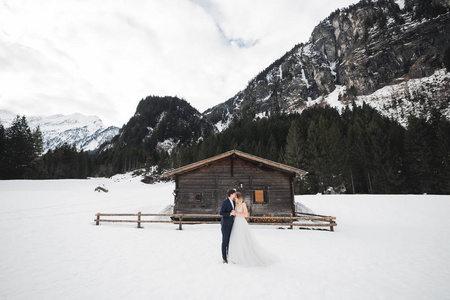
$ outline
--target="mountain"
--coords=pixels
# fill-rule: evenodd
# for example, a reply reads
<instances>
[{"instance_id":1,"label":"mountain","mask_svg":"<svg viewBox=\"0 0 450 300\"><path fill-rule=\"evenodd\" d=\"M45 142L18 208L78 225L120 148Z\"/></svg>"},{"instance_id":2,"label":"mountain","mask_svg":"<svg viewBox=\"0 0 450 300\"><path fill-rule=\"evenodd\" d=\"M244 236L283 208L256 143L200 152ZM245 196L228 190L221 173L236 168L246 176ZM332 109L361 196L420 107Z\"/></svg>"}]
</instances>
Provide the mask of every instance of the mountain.
<instances>
[{"instance_id":1,"label":"mountain","mask_svg":"<svg viewBox=\"0 0 450 300\"><path fill-rule=\"evenodd\" d=\"M105 151L112 148L116 150L126 147L133 147L138 149L147 150L160 152L164 151L170 153L173 148L179 144L189 144L200 141L205 137L215 133L215 129L212 123L186 101L175 97L163 97L149 96L139 102L134 115L120 130L119 135L114 138L111 142L103 146L99 151Z\"/></svg>"},{"instance_id":2,"label":"mountain","mask_svg":"<svg viewBox=\"0 0 450 300\"><path fill-rule=\"evenodd\" d=\"M141 100L134 115L115 138L101 148L103 163L117 165L116 171L127 171L148 161L159 161L153 154L170 153L175 146L195 143L230 126L233 120L263 118L271 115L296 113L313 106L329 105L333 107L343 108L354 103L361 105L365 102L383 114L397 120L405 125L409 114L420 115L426 114L433 108L439 108L444 115L450 117L448 93L450 85L450 74L443 68L444 53L449 46L450 36L450 0L421 1L415 0L397 1L391 0L363 1L342 10L337 10L315 27L308 42L299 44L269 66L250 81L247 87L225 102L200 113L184 100L174 97L159 97L151 96Z\"/></svg>"},{"instance_id":3,"label":"mountain","mask_svg":"<svg viewBox=\"0 0 450 300\"><path fill-rule=\"evenodd\" d=\"M225 129L232 120L249 117L255 119L275 114L300 112L313 105L345 106L354 102L359 103L365 102L387 116L396 118L404 124L409 114L427 114L432 107L440 109L443 114L450 117L449 95L450 77L443 65L444 52L450 47L450 1L446 0L425 1L411 0L400 1L386 0L372 1L364 0L345 9L337 10L315 27L308 42L299 44L269 66L249 82L247 87L225 102L206 110L203 114L220 130Z\"/></svg>"},{"instance_id":4,"label":"mountain","mask_svg":"<svg viewBox=\"0 0 450 300\"><path fill-rule=\"evenodd\" d=\"M47 116L26 116L29 127L33 129L39 126L43 136L43 142L44 152L61 146L65 143L71 145L75 145L78 150L90 151L94 151L103 143L111 140L119 132L119 128L114 126L106 127L98 117L94 116L87 116L77 113L69 115L60 115L62 114ZM0 121L5 128L9 127L17 115L0 109Z\"/></svg>"}]
</instances>

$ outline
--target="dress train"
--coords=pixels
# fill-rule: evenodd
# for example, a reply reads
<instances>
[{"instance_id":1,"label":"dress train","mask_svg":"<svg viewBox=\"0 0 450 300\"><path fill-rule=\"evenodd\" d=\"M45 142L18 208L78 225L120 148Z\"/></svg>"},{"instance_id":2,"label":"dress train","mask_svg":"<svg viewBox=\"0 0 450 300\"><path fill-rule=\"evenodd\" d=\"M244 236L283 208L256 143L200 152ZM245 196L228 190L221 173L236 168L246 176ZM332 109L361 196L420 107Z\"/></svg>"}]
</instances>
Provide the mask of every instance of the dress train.
<instances>
[{"instance_id":1,"label":"dress train","mask_svg":"<svg viewBox=\"0 0 450 300\"><path fill-rule=\"evenodd\" d=\"M260 245L251 231L249 225L244 217L240 216L236 216L232 229L229 243L228 260L233 263L245 266L259 266L268 265L277 261L277 258L271 253L262 247Z\"/></svg>"}]
</instances>

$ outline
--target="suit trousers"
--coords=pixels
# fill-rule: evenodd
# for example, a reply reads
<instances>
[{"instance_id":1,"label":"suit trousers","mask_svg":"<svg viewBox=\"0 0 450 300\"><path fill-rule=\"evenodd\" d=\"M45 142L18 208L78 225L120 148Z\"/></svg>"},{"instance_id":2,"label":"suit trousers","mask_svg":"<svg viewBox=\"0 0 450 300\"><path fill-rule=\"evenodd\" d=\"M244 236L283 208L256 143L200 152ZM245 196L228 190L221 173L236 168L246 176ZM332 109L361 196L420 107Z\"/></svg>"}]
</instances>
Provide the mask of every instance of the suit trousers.
<instances>
[{"instance_id":1,"label":"suit trousers","mask_svg":"<svg viewBox=\"0 0 450 300\"><path fill-rule=\"evenodd\" d=\"M226 224L222 224L221 228L222 232L222 254L223 260L227 260L229 243L231 231L232 230L233 222L227 222Z\"/></svg>"}]
</instances>

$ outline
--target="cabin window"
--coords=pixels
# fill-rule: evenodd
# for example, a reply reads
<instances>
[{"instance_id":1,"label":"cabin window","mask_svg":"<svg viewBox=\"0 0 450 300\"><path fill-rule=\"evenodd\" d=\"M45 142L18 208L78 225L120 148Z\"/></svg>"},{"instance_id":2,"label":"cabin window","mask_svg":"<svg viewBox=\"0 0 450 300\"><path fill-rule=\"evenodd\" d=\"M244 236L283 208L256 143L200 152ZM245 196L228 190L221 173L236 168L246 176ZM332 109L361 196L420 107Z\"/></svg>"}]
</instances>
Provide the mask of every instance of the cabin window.
<instances>
[{"instance_id":1,"label":"cabin window","mask_svg":"<svg viewBox=\"0 0 450 300\"><path fill-rule=\"evenodd\" d=\"M195 201L198 201L199 202L203 200L203 194L201 193L197 194L195 196Z\"/></svg>"},{"instance_id":2,"label":"cabin window","mask_svg":"<svg viewBox=\"0 0 450 300\"><path fill-rule=\"evenodd\" d=\"M266 203L268 202L267 195L264 191L265 190L255 190L254 193L254 203Z\"/></svg>"}]
</instances>

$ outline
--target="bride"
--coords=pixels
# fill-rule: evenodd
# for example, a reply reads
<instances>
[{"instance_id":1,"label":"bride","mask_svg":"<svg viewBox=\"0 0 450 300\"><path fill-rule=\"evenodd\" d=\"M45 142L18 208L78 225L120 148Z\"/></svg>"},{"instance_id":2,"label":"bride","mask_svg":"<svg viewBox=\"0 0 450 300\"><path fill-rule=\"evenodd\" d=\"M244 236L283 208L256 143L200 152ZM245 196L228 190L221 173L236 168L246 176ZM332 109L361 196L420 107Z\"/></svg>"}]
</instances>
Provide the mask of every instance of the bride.
<instances>
[{"instance_id":1,"label":"bride","mask_svg":"<svg viewBox=\"0 0 450 300\"><path fill-rule=\"evenodd\" d=\"M248 211L243 196L240 192L236 192L236 215L232 229L229 243L228 260L234 263L246 266L256 266L267 265L276 261L276 259L272 254L261 247L251 232L248 224L245 218L248 216Z\"/></svg>"}]
</instances>

